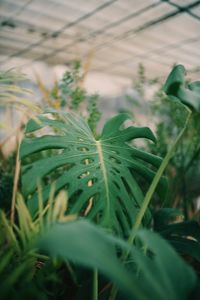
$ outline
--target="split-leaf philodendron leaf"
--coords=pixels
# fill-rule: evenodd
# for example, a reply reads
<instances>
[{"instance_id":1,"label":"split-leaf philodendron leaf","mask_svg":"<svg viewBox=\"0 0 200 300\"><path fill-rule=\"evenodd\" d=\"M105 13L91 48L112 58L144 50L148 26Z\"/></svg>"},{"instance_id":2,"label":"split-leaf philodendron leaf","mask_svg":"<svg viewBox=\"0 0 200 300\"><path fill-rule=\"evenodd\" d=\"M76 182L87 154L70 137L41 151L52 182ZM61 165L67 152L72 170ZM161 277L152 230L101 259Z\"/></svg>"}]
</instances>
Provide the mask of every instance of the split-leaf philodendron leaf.
<instances>
[{"instance_id":1,"label":"split-leaf philodendron leaf","mask_svg":"<svg viewBox=\"0 0 200 300\"><path fill-rule=\"evenodd\" d=\"M24 165L22 171L22 185L24 195L29 197L28 205L32 212L36 212L38 204L36 191L38 183L38 178L43 181L43 201L47 201L51 187L47 179L48 175L59 168L63 167L62 173L57 176L55 183L55 190L66 189L68 193L69 201L69 209L70 213L76 213L87 216L90 220L97 221L106 227L111 228L119 233L128 232L134 221L136 213L140 207L143 200L143 193L138 182L135 175L139 175L148 182L152 182L155 172L149 168L149 164L157 170L162 160L158 157L138 149L130 144L131 141L138 138L145 138L154 141L156 140L150 129L146 127L135 127L131 126L127 128L123 127L124 122L129 118L127 114L120 114L107 121L98 140L95 139L89 127L83 118L72 113L65 113L51 112L51 114L44 114L38 117L40 123L30 120L27 125L26 132L26 136L21 145L20 152L22 163L24 159L34 153L49 149L54 149L50 157L41 158L31 163ZM54 132L38 137L33 137L32 133L44 127L54 128ZM167 182L163 178L159 185L158 190L163 198Z\"/></svg>"},{"instance_id":2,"label":"split-leaf philodendron leaf","mask_svg":"<svg viewBox=\"0 0 200 300\"><path fill-rule=\"evenodd\" d=\"M191 108L198 112L200 112L200 81L193 82L189 83L186 82L185 78L185 74L186 72L184 66L180 65L176 65L173 69L169 75L163 89L165 93L171 97L175 97L175 98Z\"/></svg>"}]
</instances>

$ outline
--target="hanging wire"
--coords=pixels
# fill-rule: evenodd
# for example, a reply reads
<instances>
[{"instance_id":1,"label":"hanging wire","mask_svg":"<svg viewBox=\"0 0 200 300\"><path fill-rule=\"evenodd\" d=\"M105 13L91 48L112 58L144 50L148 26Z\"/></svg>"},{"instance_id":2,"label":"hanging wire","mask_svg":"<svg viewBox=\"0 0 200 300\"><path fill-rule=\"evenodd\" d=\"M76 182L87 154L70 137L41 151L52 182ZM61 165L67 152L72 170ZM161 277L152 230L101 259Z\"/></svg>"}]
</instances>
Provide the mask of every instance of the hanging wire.
<instances>
[{"instance_id":1,"label":"hanging wire","mask_svg":"<svg viewBox=\"0 0 200 300\"><path fill-rule=\"evenodd\" d=\"M125 40L131 36L131 35L135 35L138 33L158 24L163 22L184 12L189 13L190 9L194 8L200 4L200 1L195 1L195 2L186 6L180 7L182 6L175 5L177 9L176 11L167 14L163 16L153 20L147 22L135 29L133 29L123 32L123 33L116 36L109 40L109 42L102 43L94 48L94 51L97 52L103 49L104 48L110 47L113 43L120 41ZM77 39L71 43L70 44L66 44L59 48L53 50L49 53L38 57L31 61L44 60L45 60L54 56L68 48L72 46L73 46L79 42L84 42L95 36L99 35L105 32L107 28L102 27L102 29L94 31L90 33L85 38L83 37ZM132 19L133 18L140 15L145 12L146 12L154 7L159 5L163 2L170 2L165 0L161 0L161 1L153 5L150 5L138 11L133 14L132 15ZM118 26L117 22L114 23L116 24L110 23L110 27L107 24L108 28L114 27ZM124 20L122 19L118 21L120 25L121 24L126 21L125 17ZM131 18L129 14L128 19L129 17Z\"/></svg>"},{"instance_id":2,"label":"hanging wire","mask_svg":"<svg viewBox=\"0 0 200 300\"><path fill-rule=\"evenodd\" d=\"M200 20L200 17L196 14L191 11L189 10L191 9L186 9L185 11L185 8L180 6L180 5L177 4L169 0L166 0L167 3L174 7L178 8L179 10L183 10L183 12L185 12L194 18L198 20ZM196 7L199 3L200 5L200 1L197 1L193 3Z\"/></svg>"},{"instance_id":3,"label":"hanging wire","mask_svg":"<svg viewBox=\"0 0 200 300\"><path fill-rule=\"evenodd\" d=\"M135 29L131 29L127 31L114 37L113 40L100 45L101 46L97 47L96 51L98 51L101 49L111 45L115 42L121 41L126 39L130 37L132 35L136 35L136 34L145 30L161 23L184 12L188 12L191 9L197 7L200 3L200 1L197 1L184 7L179 7L176 11L169 13L168 13L165 15L156 19L147 22ZM167 2L169 1L165 1L163 2Z\"/></svg>"},{"instance_id":4,"label":"hanging wire","mask_svg":"<svg viewBox=\"0 0 200 300\"><path fill-rule=\"evenodd\" d=\"M120 41L125 41L125 40L135 36L136 34L154 26L163 22L180 14L185 13L198 20L200 19L200 17L190 10L200 5L200 1L196 1L190 4L183 6L176 4L169 0L159 0L161 1L149 5L118 20L114 22L109 23L101 28L90 32L86 35L82 37L76 38L72 43L63 45L62 47L53 50L49 53L38 57L28 62L23 65L28 65L34 61L41 60L46 60L54 56L68 48L77 44L77 43L84 42L102 35L108 30L112 28L115 28L129 20L141 15L146 12L165 2L171 6L175 7L177 9L175 11L168 13L163 16L150 21L146 22L140 26L134 29L130 29L122 33L110 38L110 40L95 46L94 51L97 52L105 48L109 48L114 44ZM37 42L29 45L29 46L9 56L10 57L3 62L4 63L12 57L19 56L28 52L37 47L41 45L47 40L53 37L59 36L67 29L74 26L87 19L93 16L98 12L113 4L118 0L112 0L101 5L97 7L93 10L74 21L66 24L56 31L44 37ZM175 43L156 49L151 50L142 54L138 54L134 55L134 59L137 58L145 59L146 57L151 58L152 62L154 60L153 55L165 51L165 53L170 50L175 49L180 47L184 44L189 44L194 42L194 38L190 39L186 39L181 43ZM125 64L130 62L131 56L129 59L123 60L110 64L103 68L103 70L110 70L114 68L120 64ZM195 38L195 42L196 41L199 37ZM100 70L98 67L96 70Z\"/></svg>"},{"instance_id":5,"label":"hanging wire","mask_svg":"<svg viewBox=\"0 0 200 300\"><path fill-rule=\"evenodd\" d=\"M109 71L113 70L112 71L117 67L121 65L123 66L127 64L131 65L131 68L134 64L135 66L138 62L139 61L135 59L149 60L153 61L162 65L168 66L170 65L164 62L166 61L159 61L152 57L156 54L158 54L162 53L162 56L168 52L172 50L180 48L184 45L189 45L195 43L199 40L200 36L196 36L198 37L186 39L181 42L169 44L169 45L161 47L157 49L154 49L143 54L137 54L132 56L133 62L131 62L131 57L128 59L115 62L114 62L110 64L105 67L105 65L102 69L100 68L93 68L92 71L105 71L111 73L113 73Z\"/></svg>"},{"instance_id":6,"label":"hanging wire","mask_svg":"<svg viewBox=\"0 0 200 300\"><path fill-rule=\"evenodd\" d=\"M7 59L0 63L5 63L11 58L16 56L20 56L43 44L46 41L51 38L59 35L65 30L74 26L91 17L95 15L95 14L109 6L118 1L119 0L111 0L97 7L91 11L83 15L74 21L67 23L58 30L52 33L45 36L38 41L29 45L29 46L21 50L10 55Z\"/></svg>"},{"instance_id":7,"label":"hanging wire","mask_svg":"<svg viewBox=\"0 0 200 300\"><path fill-rule=\"evenodd\" d=\"M84 37L80 37L76 39L71 43L69 44L65 44L61 47L53 50L49 53L41 56L35 59L34 61L37 60L44 60L61 52L66 48L73 46L80 42L85 42L91 39L95 38L100 35L101 35L111 28L116 27L129 20L141 15L142 13L146 12L155 7L161 4L161 2L157 2L147 6L123 18L122 18L115 22L112 22L105 26L100 29L93 31L88 34Z\"/></svg>"}]
</instances>

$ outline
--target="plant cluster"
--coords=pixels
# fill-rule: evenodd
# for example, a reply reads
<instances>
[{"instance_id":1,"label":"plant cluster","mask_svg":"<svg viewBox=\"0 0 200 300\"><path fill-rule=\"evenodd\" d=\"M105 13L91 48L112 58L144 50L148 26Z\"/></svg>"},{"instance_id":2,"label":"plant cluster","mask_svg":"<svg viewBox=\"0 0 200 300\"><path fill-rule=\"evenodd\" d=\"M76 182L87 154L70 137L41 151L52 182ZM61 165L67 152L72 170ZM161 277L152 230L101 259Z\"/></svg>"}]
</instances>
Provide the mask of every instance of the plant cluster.
<instances>
[{"instance_id":1,"label":"plant cluster","mask_svg":"<svg viewBox=\"0 0 200 300\"><path fill-rule=\"evenodd\" d=\"M62 81L47 95L48 101L27 122L23 138L16 150L16 160L12 195L11 212L5 206L0 215L0 225L2 234L0 240L0 286L2 299L32 299L37 300L66 299L98 299L169 300L198 299L200 286L199 277L200 255L200 227L196 216L188 214L184 222L180 207L164 206L171 192L168 180L164 173L168 165L175 165L178 171L178 153L180 145L184 145L185 138L191 142L189 153L184 164L193 170L199 154L199 141L196 133L200 108L200 82L186 83L184 66L175 66L169 76L163 89L172 105L178 105L182 111L182 119L179 123L179 131L173 132L176 136L169 147L159 122L158 131L157 146L153 148L152 144L156 142L156 137L148 127L137 127L132 125L131 117L126 113L121 113L110 119L105 123L101 134L97 133L96 125L100 117L96 96L88 97L80 84L81 79L79 71L80 67L77 63L72 71L65 74ZM88 114L82 115L80 105L89 99ZM146 149L137 147L137 139L144 139L149 142ZM16 107L23 105L31 109L28 102L17 100ZM188 212L190 207L187 200L184 209ZM144 70L141 70L142 83L144 83ZM170 125L168 130L166 134L172 134ZM12 86L3 86L11 90ZM20 99L20 95L15 95L16 99ZM163 137L162 145L158 144ZM187 172L186 168L180 171Z\"/></svg>"},{"instance_id":2,"label":"plant cluster","mask_svg":"<svg viewBox=\"0 0 200 300\"><path fill-rule=\"evenodd\" d=\"M179 209L179 217L182 213L186 220L199 218L198 207L198 200L200 196L199 184L200 168L200 138L199 134L200 126L200 114L197 108L195 109L190 117L187 127L182 138L177 145L176 150L167 167L166 172L168 180L168 192L164 202L164 206L173 208L177 208L177 212ZM187 116L187 111L184 105L175 99L170 97L164 93L162 87L156 78L151 80L146 78L144 66L140 65L138 72L138 78L134 83L133 88L138 92L138 97L128 97L132 108L129 113L132 114L135 122L139 123L140 116L146 109L145 117L148 124L154 123L157 142L153 144L147 142L144 147L147 150L156 155L163 157L165 156L171 145L176 138L183 127ZM156 91L151 100L144 100L146 94L149 88ZM155 198L154 196L153 206L163 207L163 199ZM185 83L190 85L190 80Z\"/></svg>"}]
</instances>

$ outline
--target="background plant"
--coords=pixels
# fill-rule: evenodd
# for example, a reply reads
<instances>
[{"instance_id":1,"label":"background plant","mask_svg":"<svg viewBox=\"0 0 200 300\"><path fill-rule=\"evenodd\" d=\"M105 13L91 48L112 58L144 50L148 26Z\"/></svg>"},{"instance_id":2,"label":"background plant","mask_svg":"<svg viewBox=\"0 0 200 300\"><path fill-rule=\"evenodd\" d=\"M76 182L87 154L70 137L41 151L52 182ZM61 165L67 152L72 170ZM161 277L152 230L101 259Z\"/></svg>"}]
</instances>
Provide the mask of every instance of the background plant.
<instances>
[{"instance_id":1,"label":"background plant","mask_svg":"<svg viewBox=\"0 0 200 300\"><path fill-rule=\"evenodd\" d=\"M69 70L64 73L62 79L58 82L56 80L54 86L49 90L47 89L42 81L38 75L36 75L38 87L42 94L42 98L43 106L51 107L55 109L61 109L67 111L71 111L76 112L83 116L87 120L90 127L94 134L96 131L97 124L101 118L101 114L98 108L98 102L99 98L97 94L89 95L86 91L83 86L85 77L83 69L79 61L74 61L71 65Z\"/></svg>"},{"instance_id":2,"label":"background plant","mask_svg":"<svg viewBox=\"0 0 200 300\"><path fill-rule=\"evenodd\" d=\"M162 157L165 156L171 144L178 135L184 125L185 120L187 116L187 111L183 105L177 100L170 101L169 96L163 93L162 87L157 78L149 80L146 76L144 67L140 64L138 71L138 78L134 83L133 88L137 91L138 95L137 97L129 96L129 100L133 106L133 110L131 112L136 123L140 123L138 121L141 112L146 111L145 115L147 123L149 124L149 119L154 124L157 140L157 144L147 143L144 147L144 149ZM170 161L166 170L169 184L167 196L164 205L167 207L173 207L179 209L179 215L184 215L184 218L188 219L192 217L199 218L198 213L198 199L200 192L198 183L200 162L199 151L200 144L199 133L200 120L198 110L194 109L187 126L187 127L182 138L177 146L176 151ZM155 198L154 196L154 206L161 207L163 206L163 199ZM145 99L149 89L153 88L154 92L153 99L149 100ZM185 84L189 84L191 81L186 80Z\"/></svg>"}]
</instances>

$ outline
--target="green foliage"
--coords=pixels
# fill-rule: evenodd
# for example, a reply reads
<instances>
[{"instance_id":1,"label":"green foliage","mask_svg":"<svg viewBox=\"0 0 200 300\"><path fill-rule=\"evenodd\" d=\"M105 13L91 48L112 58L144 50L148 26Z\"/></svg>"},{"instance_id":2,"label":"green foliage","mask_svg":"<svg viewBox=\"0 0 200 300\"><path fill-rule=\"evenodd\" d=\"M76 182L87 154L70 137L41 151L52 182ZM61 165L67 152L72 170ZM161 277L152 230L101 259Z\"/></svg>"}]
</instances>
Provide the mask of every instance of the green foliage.
<instances>
[{"instance_id":1,"label":"green foliage","mask_svg":"<svg viewBox=\"0 0 200 300\"><path fill-rule=\"evenodd\" d=\"M85 96L85 92L83 88L82 89L80 85L82 78L82 77L80 73L80 64L79 62L75 62L72 67L70 71L68 71L65 73L59 86L61 94L61 106L63 106L67 105L72 109L76 111L79 107L79 106L84 100Z\"/></svg>"},{"instance_id":2,"label":"green foliage","mask_svg":"<svg viewBox=\"0 0 200 300\"><path fill-rule=\"evenodd\" d=\"M74 220L76 216L71 216L65 217L64 212L66 211L67 203L66 195L62 190L55 201L53 201L53 194L51 191L50 200L47 207L42 207L40 204L40 209L36 217L32 218L26 205L21 195L17 194L17 221L13 227L3 211L0 211L0 228L1 232L0 243L0 281L1 299L34 299L38 300L57 299L65 292L64 281L58 274L60 273L60 266L55 264L46 256L40 254L38 250L37 241L39 236L54 222L66 222L70 220ZM68 274L66 266L61 266L67 275ZM39 201L41 205L41 199Z\"/></svg>"},{"instance_id":3,"label":"green foliage","mask_svg":"<svg viewBox=\"0 0 200 300\"><path fill-rule=\"evenodd\" d=\"M6 159L0 159L0 208L5 210L5 211L9 212L11 204L12 195L13 185L13 180L14 172L15 160L13 155L12 155Z\"/></svg>"},{"instance_id":4,"label":"green foliage","mask_svg":"<svg viewBox=\"0 0 200 300\"><path fill-rule=\"evenodd\" d=\"M199 192L197 180L194 178L198 178L200 174L200 138L199 134L200 126L199 118L200 108L200 82L185 83L184 78L184 70L183 66L177 66L170 74L165 86L164 89L170 97L179 97L179 100L185 104L193 109L193 113L191 117L186 131L185 132L184 139L182 140L173 163L175 166L177 173L176 180L173 180L172 184L172 188L176 190L181 196L183 200L183 205L185 216L188 219L188 208L192 203L193 199L199 196Z\"/></svg>"},{"instance_id":5,"label":"green foliage","mask_svg":"<svg viewBox=\"0 0 200 300\"><path fill-rule=\"evenodd\" d=\"M21 107L25 107L29 109L33 112L40 112L40 110L38 106L34 104L28 99L27 98L27 94L30 94L30 90L28 90L19 86L19 83L23 82L28 79L24 76L24 75L14 71L15 70L10 70L6 71L1 71L0 74L0 106L10 106L18 108Z\"/></svg>"},{"instance_id":6,"label":"green foliage","mask_svg":"<svg viewBox=\"0 0 200 300\"><path fill-rule=\"evenodd\" d=\"M148 80L146 79L144 69L143 70L143 77L140 76L141 71L139 70L137 85L133 87L138 91L138 84L143 92L140 95L140 99L134 100L137 104L138 108L138 113L134 113L134 119L139 122L138 118L144 111L146 108L146 118L150 120L152 125L154 123L157 140L157 144L147 143L143 148L159 156L163 157L166 155L174 141L181 131L184 126L188 113L187 105L183 105L182 100L175 97L175 91L173 95L173 89L169 89L170 84L175 87L182 86L182 97L184 90L186 93L184 97L185 100L193 95L188 94L189 86L194 84L184 79L184 68L181 66L176 66L169 77L164 89L170 95L166 95L158 84L153 88L157 90L151 101L144 101L143 96L150 85ZM198 179L200 175L200 137L199 133L200 129L200 123L199 112L193 109L187 126L182 137L176 147L176 150L168 165L166 172L168 178L169 186L167 196L164 205L168 207L176 207L182 210L186 219L190 218L193 216L198 219L197 206L197 200L200 194ZM157 198L154 197L153 205L159 206L159 207L163 206L163 199ZM195 95L197 103L198 103L198 91L196 88ZM178 80L179 77L179 84L175 84ZM180 77L177 76L181 73ZM137 108L133 111L136 112Z\"/></svg>"},{"instance_id":7,"label":"green foliage","mask_svg":"<svg viewBox=\"0 0 200 300\"><path fill-rule=\"evenodd\" d=\"M200 194L198 180L200 173L200 135L199 137L200 124L199 111L198 113L194 109L189 121L183 137L180 141L177 147L176 152L171 161L168 167L169 189L167 200L165 205L172 206L176 206L183 209L186 220L190 215L196 213L195 202ZM153 147L149 143L150 151L158 155L163 156L167 153L169 146L178 134L183 126L187 115L187 111L182 103L174 98L170 102L171 96L168 98L162 96L162 94L158 94L155 102L152 107L153 111L151 112L157 115L158 120L156 132L158 143Z\"/></svg>"},{"instance_id":8,"label":"green foliage","mask_svg":"<svg viewBox=\"0 0 200 300\"><path fill-rule=\"evenodd\" d=\"M90 268L96 268L117 284L120 289L126 293L127 297L123 296L123 299L133 299L142 300L153 299L166 300L170 299L175 300L179 300L187 299L191 292L194 288L196 283L196 277L191 268L187 266L169 245L162 239L154 233L147 231L139 231L136 236L141 244L141 249L133 245L128 263L128 270L119 262L114 252L114 245L124 249L128 247L124 242L109 235L88 222L80 220L69 224L56 224L41 238L40 247L54 257L56 256L66 260L70 260Z\"/></svg>"},{"instance_id":9,"label":"green foliage","mask_svg":"<svg viewBox=\"0 0 200 300\"><path fill-rule=\"evenodd\" d=\"M194 271L184 263L167 243L155 234L149 231L138 231L137 236L137 245L133 246L126 266L121 263L117 253L129 247L123 240L118 239L85 220L78 220L70 222L69 216L65 218L63 208L66 198L61 195L57 202L50 201L48 206L44 207L36 218L32 219L21 197L18 196L17 208L19 223L13 228L3 213L1 212L0 224L2 233L0 241L1 249L0 277L1 299L21 299L25 298L43 300L71 296L73 281L68 277L62 278L61 274L74 277L76 290L81 289L76 281L81 279L75 277L74 270L78 270L77 265L92 269L97 268L109 280L117 284L123 294L123 299L153 299L165 300L170 294L170 299L178 300L186 299L195 287L196 279ZM56 205L60 200L60 206ZM67 278L68 284L64 279ZM62 261L66 263L65 267Z\"/></svg>"},{"instance_id":10,"label":"green foliage","mask_svg":"<svg viewBox=\"0 0 200 300\"><path fill-rule=\"evenodd\" d=\"M128 119L128 115L124 114L119 115L111 119L105 124L100 138L96 140L86 122L78 116L71 113L64 113L57 115L57 113L52 113L50 118L47 114L39 117L40 126L32 120L27 124L26 133L27 137L23 140L20 151L21 158L24 162L24 158L38 152L48 149L58 149L51 157L40 159L30 164L24 165L22 172L22 185L24 196L33 195L28 201L29 207L34 213L37 209L37 196L36 191L38 178L43 179L44 184L43 193L43 200L47 201L50 189L50 185L45 180L49 173L61 167L65 167L61 175L56 180L56 192L62 188L66 188L69 198L69 207L71 212L86 215L89 219L97 221L104 226L112 229L121 234L124 232L128 233L143 200L143 193L136 180L134 174L139 174L149 182L151 182L155 172L148 167L147 163L156 168L160 165L161 159L134 147L129 143L133 140L139 138L145 138L155 141L155 137L149 129L145 127L133 127L123 128L123 123ZM28 137L28 135L45 126L49 126L54 128L60 132L56 135L45 135L41 137ZM165 179L160 182L159 191L163 195L165 191Z\"/></svg>"},{"instance_id":11,"label":"green foliage","mask_svg":"<svg viewBox=\"0 0 200 300\"><path fill-rule=\"evenodd\" d=\"M97 124L101 118L101 114L98 108L98 95L88 95L86 91L83 86L84 81L84 77L81 66L80 61L76 61L71 65L69 70L65 72L60 82L55 82L54 86L50 92L45 88L41 80L40 81L38 77L38 85L40 89L43 93L49 106L50 106L56 109L64 109L68 111L72 111L84 116L87 120L90 127L92 131L96 136L97 132Z\"/></svg>"},{"instance_id":12,"label":"green foliage","mask_svg":"<svg viewBox=\"0 0 200 300\"><path fill-rule=\"evenodd\" d=\"M94 95L89 98L89 103L88 108L89 116L87 121L89 126L95 136L97 134L96 130L97 128L97 124L99 121L101 117L101 114L98 109L97 106L98 95Z\"/></svg>"},{"instance_id":13,"label":"green foliage","mask_svg":"<svg viewBox=\"0 0 200 300\"><path fill-rule=\"evenodd\" d=\"M145 94L145 86L151 86L157 84L159 82L158 78L150 79L147 78L144 65L140 63L138 66L138 78L134 80L133 85L134 88L138 93L140 97L144 98Z\"/></svg>"},{"instance_id":14,"label":"green foliage","mask_svg":"<svg viewBox=\"0 0 200 300\"><path fill-rule=\"evenodd\" d=\"M61 258L67 261L69 260L88 268L92 269L97 268L102 273L119 284L120 287L129 293L133 292L132 281L130 275L117 258L115 251L115 245L121 246L122 241L116 239L111 235L106 234L104 231L84 220L78 220L78 221L65 224L56 224L49 229L41 238L39 244L40 248L52 256Z\"/></svg>"},{"instance_id":15,"label":"green foliage","mask_svg":"<svg viewBox=\"0 0 200 300\"><path fill-rule=\"evenodd\" d=\"M18 203L20 210L18 209L19 222L20 224L14 228L13 228L3 212L0 212L0 226L1 230L0 249L0 279L1 299L17 299L21 296L31 296L31 293L35 294L36 299L46 299L39 295L39 291L32 282L35 271L35 267L37 259L29 253L35 254L35 250L33 246L31 247L28 242L28 236L32 236L33 230L30 230L30 222L28 222L28 218L30 220L28 211L22 203L20 198ZM23 292L24 287L26 287L25 291ZM24 227L22 227L24 223ZM25 229L25 225L27 226Z\"/></svg>"}]
</instances>

